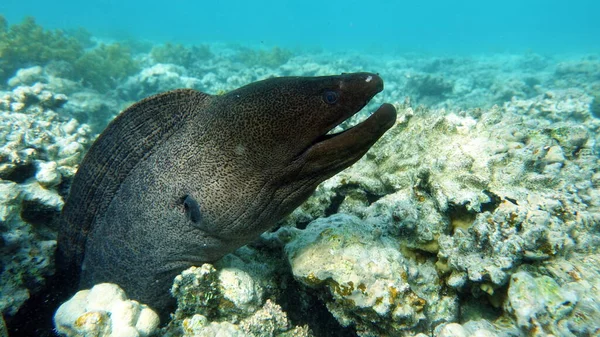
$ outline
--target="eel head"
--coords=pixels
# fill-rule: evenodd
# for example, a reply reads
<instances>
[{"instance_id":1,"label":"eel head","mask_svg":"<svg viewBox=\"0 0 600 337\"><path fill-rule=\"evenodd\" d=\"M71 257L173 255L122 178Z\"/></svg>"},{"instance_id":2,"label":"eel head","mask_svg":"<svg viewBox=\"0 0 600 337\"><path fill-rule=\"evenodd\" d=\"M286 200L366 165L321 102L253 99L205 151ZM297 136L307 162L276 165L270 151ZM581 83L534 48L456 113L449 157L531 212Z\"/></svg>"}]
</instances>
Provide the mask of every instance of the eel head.
<instances>
[{"instance_id":1,"label":"eel head","mask_svg":"<svg viewBox=\"0 0 600 337\"><path fill-rule=\"evenodd\" d=\"M273 78L257 82L226 94L220 102L229 108L218 111L228 111L228 116L223 116L235 133L228 138L236 141L230 145L232 156L242 156L243 165L252 169L246 176L261 183L253 185L255 190L242 194L252 196L252 200L246 200L247 209L243 214L253 214L247 217L243 215L231 220L245 222L246 234L255 236L271 227L277 221L304 202L320 183L359 160L380 137L396 122L396 109L390 104L384 104L364 121L353 127L338 133L330 133L334 128L358 112L378 93L383 90L383 80L375 73L351 73L334 76L312 77L289 77ZM229 228L239 227L232 224Z\"/></svg>"}]
</instances>

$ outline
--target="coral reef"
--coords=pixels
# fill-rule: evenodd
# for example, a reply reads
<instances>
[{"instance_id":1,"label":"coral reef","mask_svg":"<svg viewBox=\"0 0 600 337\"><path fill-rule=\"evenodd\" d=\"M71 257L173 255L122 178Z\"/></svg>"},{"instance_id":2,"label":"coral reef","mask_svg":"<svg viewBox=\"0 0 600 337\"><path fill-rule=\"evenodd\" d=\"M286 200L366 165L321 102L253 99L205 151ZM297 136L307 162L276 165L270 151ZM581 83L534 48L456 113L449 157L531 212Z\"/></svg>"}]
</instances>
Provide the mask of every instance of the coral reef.
<instances>
[{"instance_id":1,"label":"coral reef","mask_svg":"<svg viewBox=\"0 0 600 337\"><path fill-rule=\"evenodd\" d=\"M328 308L343 326L355 325L357 333L362 336L397 335L405 331L410 331L425 323L425 319L433 322L456 320L458 302L455 296L440 296L441 284L433 263L417 263L405 258L397 248L397 243L393 238L382 235L381 229L374 224L364 222L354 216L340 214L316 220L304 230L286 234L292 237L285 248L294 276L308 287L327 289L320 295Z\"/></svg>"},{"instance_id":2,"label":"coral reef","mask_svg":"<svg viewBox=\"0 0 600 337\"><path fill-rule=\"evenodd\" d=\"M129 47L116 43L108 45L103 44L92 50L87 52L75 61L74 66L74 70L76 77L81 79L83 83L89 85L98 90L105 91L113 88L123 80L140 70L136 61L132 57Z\"/></svg>"},{"instance_id":3,"label":"coral reef","mask_svg":"<svg viewBox=\"0 0 600 337\"><path fill-rule=\"evenodd\" d=\"M46 84L46 77L44 74L44 69L40 66L33 66L35 67L25 68L19 69L16 73L14 77L10 78L7 82L8 86L13 88L18 86L22 86L33 85L39 82Z\"/></svg>"},{"instance_id":4,"label":"coral reef","mask_svg":"<svg viewBox=\"0 0 600 337\"><path fill-rule=\"evenodd\" d=\"M600 218L597 178L600 121L592 117L588 108L591 98L579 90L554 91L528 100L513 100L501 108L467 111L460 115L399 106L404 113L397 125L358 163L321 186L307 202L292 214L285 224L297 223L303 231L285 229L284 237L292 237L285 247L294 275L302 284L320 291L320 297L342 325L355 324L359 335L399 334L404 336L434 328L444 322L489 320L494 323L503 319L530 321L521 311L501 311L502 306L514 306L527 301L516 295L525 288L540 289L541 284L522 277L523 283L511 282L519 269L570 254L577 257L597 251L600 238L597 229ZM395 295L414 299L396 303L367 281L374 276L397 289ZM413 321L400 330L389 317L397 307ZM406 268L404 281L390 280L385 272L369 270L380 261L396 277L404 274L395 261ZM420 290L420 283L411 278L411 269L421 276L429 288ZM356 217L333 216L323 220L317 218L335 213L348 213ZM564 297L573 302L561 310L566 311L574 305L572 293L565 292ZM458 311L458 294L467 294L469 300L463 299ZM566 326L575 325L574 316L568 316ZM545 320L563 318L550 313ZM392 259L377 258L377 251ZM443 293L447 302L438 308ZM369 295L381 300L368 302ZM435 277L427 279L428 269ZM532 327L516 324L524 330Z\"/></svg>"},{"instance_id":5,"label":"coral reef","mask_svg":"<svg viewBox=\"0 0 600 337\"><path fill-rule=\"evenodd\" d=\"M428 74L423 76L415 75L416 76L411 76L406 86L413 91L418 98L429 96L443 96L452 92L453 88L453 84L438 75L430 75Z\"/></svg>"},{"instance_id":6,"label":"coral reef","mask_svg":"<svg viewBox=\"0 0 600 337\"><path fill-rule=\"evenodd\" d=\"M600 71L600 59L596 56L590 56L592 55L576 60L569 60L561 62L556 65L555 73L560 77L566 77L579 75L594 74L598 74Z\"/></svg>"},{"instance_id":7,"label":"coral reef","mask_svg":"<svg viewBox=\"0 0 600 337\"><path fill-rule=\"evenodd\" d=\"M237 56L237 60L247 65L252 66L261 66L265 67L274 68L282 65L286 63L293 55L292 51L278 47L274 47L270 50L266 50L260 49L257 50L248 48L240 48Z\"/></svg>"},{"instance_id":8,"label":"coral reef","mask_svg":"<svg viewBox=\"0 0 600 337\"><path fill-rule=\"evenodd\" d=\"M117 91L122 98L134 101L165 91L181 88L196 88L201 86L200 80L196 78L187 76L187 71L184 67L173 64L163 64L159 63L151 67L145 68L136 74L130 77L122 84L118 86Z\"/></svg>"},{"instance_id":9,"label":"coral reef","mask_svg":"<svg viewBox=\"0 0 600 337\"><path fill-rule=\"evenodd\" d=\"M87 51L83 48L89 46L90 42L80 30L73 31L76 37L70 36L59 30L46 30L36 24L34 19L30 17L24 19L22 23L8 27L5 19L1 16L0 21L0 81L2 82L13 75L20 68L34 66L52 66L58 76L81 82L98 90L103 91L113 88L122 80L139 70L138 64L133 58L128 47L117 43L100 45Z\"/></svg>"},{"instance_id":10,"label":"coral reef","mask_svg":"<svg viewBox=\"0 0 600 337\"><path fill-rule=\"evenodd\" d=\"M53 257L55 246L56 231L53 221L63 206L63 196L82 156L91 141L91 133L89 127L71 118L65 118L54 110L65 104L68 99L65 95L49 91L44 84L38 83L32 86L18 86L14 90L0 93L0 138L3 142L0 146L0 243L2 271L0 275L0 309L4 315L13 315L32 292L37 291L44 283L45 277L54 272Z\"/></svg>"},{"instance_id":11,"label":"coral reef","mask_svg":"<svg viewBox=\"0 0 600 337\"><path fill-rule=\"evenodd\" d=\"M262 337L273 336L283 337L288 336L312 336L308 327L293 327L280 306L265 297L275 289L272 276L274 269L256 261L250 261L246 264L230 255L218 264L225 266L218 270L209 264L205 264L200 267L192 267L186 270L176 277L171 292L177 299L178 307L171 322L163 331L164 336L217 336L221 335ZM246 257L251 256L246 253Z\"/></svg>"},{"instance_id":12,"label":"coral reef","mask_svg":"<svg viewBox=\"0 0 600 337\"><path fill-rule=\"evenodd\" d=\"M507 304L509 312L515 316L518 325L527 330L532 330L543 331L545 326L552 324L551 328L556 335L558 326L565 316L573 311L573 307L578 303L578 297L573 290L560 287L558 283L552 278L548 276L535 277L525 271L520 271L512 275L510 285L508 291L508 300ZM563 332L569 332L567 327Z\"/></svg>"},{"instance_id":13,"label":"coral reef","mask_svg":"<svg viewBox=\"0 0 600 337\"><path fill-rule=\"evenodd\" d=\"M3 315L0 315L0 336L3 337L8 337L8 331L4 319Z\"/></svg>"},{"instance_id":14,"label":"coral reef","mask_svg":"<svg viewBox=\"0 0 600 337\"><path fill-rule=\"evenodd\" d=\"M94 90L87 89L80 83L59 77L52 73L52 66L36 66L21 69L11 78L7 81L8 85L13 91L22 92L30 87L37 91L43 91L39 100L30 94L30 103L37 102L46 108L58 109L61 118L73 118L79 122L87 124L91 129L94 135L100 133L106 126L122 109L128 105L128 101L123 102L111 94L101 94ZM16 108L21 104L17 101L13 100ZM62 94L52 94L58 92ZM24 87L19 89L16 87Z\"/></svg>"},{"instance_id":15,"label":"coral reef","mask_svg":"<svg viewBox=\"0 0 600 337\"><path fill-rule=\"evenodd\" d=\"M593 73L581 73L568 79L559 79L555 71L557 60L535 54L490 56L479 57L475 56L458 56L442 58L419 55L405 55L385 60L385 73L381 74L386 78L394 78L393 86L386 85L386 92L396 100L409 93L416 102L430 107L451 109L466 108L489 108L496 104L502 104L513 97L528 99L551 89L562 89L581 86L574 83L585 83L586 78L591 84ZM423 95L428 92L437 94L435 95ZM417 89L423 87L423 93Z\"/></svg>"},{"instance_id":16,"label":"coral reef","mask_svg":"<svg viewBox=\"0 0 600 337\"><path fill-rule=\"evenodd\" d=\"M9 26L5 18L0 15L0 81L2 82L13 75L16 70L23 67L38 65L45 65L51 61L58 61L75 62L84 52L83 47L77 39L68 36L63 32L59 30L51 31L45 30L40 26L36 24L34 18L30 17L25 18L22 23Z\"/></svg>"},{"instance_id":17,"label":"coral reef","mask_svg":"<svg viewBox=\"0 0 600 337\"><path fill-rule=\"evenodd\" d=\"M593 100L591 104L590 105L590 111L594 117L595 116L596 118L600 118L600 92L596 92L593 96Z\"/></svg>"},{"instance_id":18,"label":"coral reef","mask_svg":"<svg viewBox=\"0 0 600 337\"><path fill-rule=\"evenodd\" d=\"M159 324L159 318L157 314L145 305L132 300L128 300L124 291L116 285L108 283L103 283L94 286L91 290L80 290L69 300L59 307L54 317L56 330L60 335L69 337L74 336L94 336L101 337L115 336L144 337L154 335Z\"/></svg>"},{"instance_id":19,"label":"coral reef","mask_svg":"<svg viewBox=\"0 0 600 337\"><path fill-rule=\"evenodd\" d=\"M460 324L456 323L440 324L434 331L435 337L454 336L495 336L595 336L600 330L598 323L600 319L600 299L597 291L600 287L598 265L600 257L597 253L586 256L579 256L567 258L559 258L549 261L542 262L539 266L523 265L511 278L507 293L507 298L503 305L507 316L492 323L485 320L470 321ZM514 320L513 326L509 325L510 319Z\"/></svg>"},{"instance_id":20,"label":"coral reef","mask_svg":"<svg viewBox=\"0 0 600 337\"><path fill-rule=\"evenodd\" d=\"M154 46L149 54L156 63L164 63L175 64L187 68L192 68L195 62L209 59L213 56L208 45L203 45L187 47L181 44L175 44L167 43L160 46Z\"/></svg>"}]
</instances>

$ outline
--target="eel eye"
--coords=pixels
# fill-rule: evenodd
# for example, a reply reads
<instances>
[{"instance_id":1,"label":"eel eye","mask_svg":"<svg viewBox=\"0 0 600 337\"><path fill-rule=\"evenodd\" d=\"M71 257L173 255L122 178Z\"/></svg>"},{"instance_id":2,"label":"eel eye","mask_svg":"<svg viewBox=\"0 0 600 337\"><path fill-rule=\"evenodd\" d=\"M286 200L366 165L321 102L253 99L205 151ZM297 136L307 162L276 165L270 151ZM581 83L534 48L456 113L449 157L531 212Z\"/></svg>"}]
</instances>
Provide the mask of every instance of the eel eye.
<instances>
[{"instance_id":1,"label":"eel eye","mask_svg":"<svg viewBox=\"0 0 600 337\"><path fill-rule=\"evenodd\" d=\"M330 104L335 104L338 100L338 93L334 91L326 91L323 95L323 99L325 103Z\"/></svg>"}]
</instances>

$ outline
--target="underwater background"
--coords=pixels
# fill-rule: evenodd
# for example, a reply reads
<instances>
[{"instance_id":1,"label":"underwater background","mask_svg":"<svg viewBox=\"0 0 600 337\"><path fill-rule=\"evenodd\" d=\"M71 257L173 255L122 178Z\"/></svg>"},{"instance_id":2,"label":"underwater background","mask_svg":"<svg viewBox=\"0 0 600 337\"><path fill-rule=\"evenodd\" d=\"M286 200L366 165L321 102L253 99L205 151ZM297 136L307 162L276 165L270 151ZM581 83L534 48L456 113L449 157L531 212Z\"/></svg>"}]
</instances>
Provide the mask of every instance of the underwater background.
<instances>
[{"instance_id":1,"label":"underwater background","mask_svg":"<svg viewBox=\"0 0 600 337\"><path fill-rule=\"evenodd\" d=\"M34 16L43 27L55 29L84 27L96 36L147 39L153 42L166 42L192 44L215 42L276 45L284 47L307 47L339 50L425 52L447 53L522 52L526 51L560 53L583 52L597 52L600 45L600 23L596 14L600 11L600 3L592 0L576 0L568 2L557 0L514 0L487 2L473 0L455 1L430 0L426 1L405 1L377 0L366 3L359 1L244 1L238 0L203 2L180 0L170 3L154 0L141 2L135 1L31 1L23 2L7 0L0 4L0 11L10 22L17 23L26 15Z\"/></svg>"},{"instance_id":2,"label":"underwater background","mask_svg":"<svg viewBox=\"0 0 600 337\"><path fill-rule=\"evenodd\" d=\"M335 130L339 131L357 123L386 101L398 109L398 122L359 162L319 186L316 192L273 230L216 263L188 269L175 279L172 291L179 305L171 321L158 323L156 314L114 285L100 285L73 298L56 316L56 327L62 335L133 336L347 336L600 336L600 35L600 2L591 0L467 1L229 1L225 2L173 1L7 1L0 2L0 287L1 335L20 335L14 318L30 296L44 290L45 280L53 274L58 218L78 166L93 141L119 112L140 99L175 88L191 88L217 95L271 76L317 76L363 71L378 72L386 86L358 115Z\"/></svg>"}]
</instances>

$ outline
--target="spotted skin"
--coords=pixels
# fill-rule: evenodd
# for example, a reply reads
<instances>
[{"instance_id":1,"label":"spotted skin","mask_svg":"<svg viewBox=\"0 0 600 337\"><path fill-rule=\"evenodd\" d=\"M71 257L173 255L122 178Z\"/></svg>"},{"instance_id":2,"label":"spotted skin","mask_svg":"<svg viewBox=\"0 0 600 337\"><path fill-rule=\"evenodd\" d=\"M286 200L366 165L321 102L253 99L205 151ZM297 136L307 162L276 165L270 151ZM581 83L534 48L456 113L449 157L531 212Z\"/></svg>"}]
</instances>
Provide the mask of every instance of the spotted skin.
<instances>
[{"instance_id":1,"label":"spotted skin","mask_svg":"<svg viewBox=\"0 0 600 337\"><path fill-rule=\"evenodd\" d=\"M57 252L58 272L78 281L79 288L87 288L99 282L113 282L123 287L129 297L149 305L166 318L174 303L169 292L174 276L190 266L214 261L253 240L302 203L314 190L318 184L357 161L383 133L394 124L396 113L392 105L384 104L363 123L339 135L325 136L331 129L357 112L376 94L383 89L383 81L375 74L355 73L336 76L273 78L253 83L223 95L213 96L187 89L163 93L138 102L120 114L97 139L84 159L75 177L62 213Z\"/></svg>"}]
</instances>

